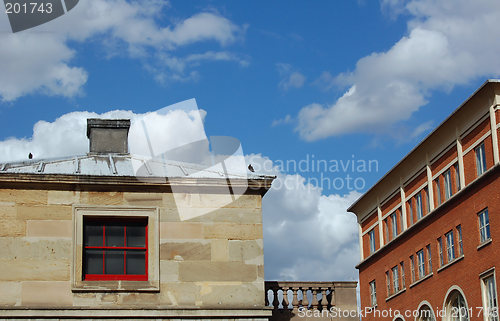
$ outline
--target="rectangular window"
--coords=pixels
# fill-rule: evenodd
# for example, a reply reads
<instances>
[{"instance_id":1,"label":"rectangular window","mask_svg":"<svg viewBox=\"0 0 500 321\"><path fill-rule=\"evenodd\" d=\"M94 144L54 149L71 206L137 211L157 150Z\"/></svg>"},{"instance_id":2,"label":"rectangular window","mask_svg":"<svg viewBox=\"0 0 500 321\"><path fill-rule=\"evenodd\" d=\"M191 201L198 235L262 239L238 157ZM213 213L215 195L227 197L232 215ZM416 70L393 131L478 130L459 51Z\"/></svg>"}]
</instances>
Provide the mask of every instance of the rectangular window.
<instances>
[{"instance_id":1,"label":"rectangular window","mask_svg":"<svg viewBox=\"0 0 500 321\"><path fill-rule=\"evenodd\" d=\"M412 199L409 199L408 201L409 209L410 223L412 226L413 222L413 212Z\"/></svg>"},{"instance_id":2,"label":"rectangular window","mask_svg":"<svg viewBox=\"0 0 500 321\"><path fill-rule=\"evenodd\" d=\"M443 245L441 236L440 238L439 236L438 241L438 249L440 264L440 266L443 266L444 264L443 246Z\"/></svg>"},{"instance_id":3,"label":"rectangular window","mask_svg":"<svg viewBox=\"0 0 500 321\"><path fill-rule=\"evenodd\" d=\"M454 240L453 231L451 231L445 234L446 239L447 253L447 258L448 262L454 261L455 257L454 244Z\"/></svg>"},{"instance_id":4,"label":"rectangular window","mask_svg":"<svg viewBox=\"0 0 500 321\"><path fill-rule=\"evenodd\" d=\"M405 275L404 262L402 262L400 263L401 269L401 283L403 290L405 287Z\"/></svg>"},{"instance_id":5,"label":"rectangular window","mask_svg":"<svg viewBox=\"0 0 500 321\"><path fill-rule=\"evenodd\" d=\"M375 280L374 280L369 283L370 291L371 305L372 307L377 306L376 291L376 285Z\"/></svg>"},{"instance_id":6,"label":"rectangular window","mask_svg":"<svg viewBox=\"0 0 500 321\"><path fill-rule=\"evenodd\" d=\"M396 212L390 216L391 220L392 230L392 238L394 239L398 234L398 226Z\"/></svg>"},{"instance_id":7,"label":"rectangular window","mask_svg":"<svg viewBox=\"0 0 500 321\"><path fill-rule=\"evenodd\" d=\"M391 295L391 283L389 271L386 271L386 279L387 293L387 297Z\"/></svg>"},{"instance_id":8,"label":"rectangular window","mask_svg":"<svg viewBox=\"0 0 500 321\"><path fill-rule=\"evenodd\" d=\"M147 271L147 255L148 250L147 237L147 232L148 226L146 218L139 218L85 217L83 223L83 243L84 247L83 256L83 276L84 280L123 280L144 281L148 280Z\"/></svg>"},{"instance_id":9,"label":"rectangular window","mask_svg":"<svg viewBox=\"0 0 500 321\"><path fill-rule=\"evenodd\" d=\"M396 266L392 268L393 285L394 291L395 293L399 291L399 271L398 266Z\"/></svg>"},{"instance_id":10,"label":"rectangular window","mask_svg":"<svg viewBox=\"0 0 500 321\"><path fill-rule=\"evenodd\" d=\"M375 251L375 233L373 228L369 233L369 239L370 249L370 253L376 252Z\"/></svg>"},{"instance_id":11,"label":"rectangular window","mask_svg":"<svg viewBox=\"0 0 500 321\"><path fill-rule=\"evenodd\" d=\"M388 224L388 220L387 217L384 221L384 229L386 240L386 242L389 242L390 240L389 228Z\"/></svg>"},{"instance_id":12,"label":"rectangular window","mask_svg":"<svg viewBox=\"0 0 500 321\"><path fill-rule=\"evenodd\" d=\"M482 279L482 291L484 310L483 312L486 317L485 319L488 321L498 321L498 310L496 288L494 274L490 274Z\"/></svg>"},{"instance_id":13,"label":"rectangular window","mask_svg":"<svg viewBox=\"0 0 500 321\"><path fill-rule=\"evenodd\" d=\"M488 213L488 209L485 209L478 214L479 222L480 242L482 243L490 239L491 238L490 233L489 218Z\"/></svg>"},{"instance_id":14,"label":"rectangular window","mask_svg":"<svg viewBox=\"0 0 500 321\"><path fill-rule=\"evenodd\" d=\"M475 148L476 161L477 175L479 176L485 172L487 170L486 169L485 146L483 141L479 146Z\"/></svg>"},{"instance_id":15,"label":"rectangular window","mask_svg":"<svg viewBox=\"0 0 500 321\"><path fill-rule=\"evenodd\" d=\"M424 252L425 251L421 250L417 252L417 256L418 272L418 278L420 279L424 277L425 275L425 261Z\"/></svg>"},{"instance_id":16,"label":"rectangular window","mask_svg":"<svg viewBox=\"0 0 500 321\"><path fill-rule=\"evenodd\" d=\"M441 191L440 180L440 176L438 176L435 181L436 185L436 189L437 203L438 207L440 205L442 200L441 199Z\"/></svg>"},{"instance_id":17,"label":"rectangular window","mask_svg":"<svg viewBox=\"0 0 500 321\"><path fill-rule=\"evenodd\" d=\"M426 246L427 251L428 265L428 273L432 273L432 261L431 248L430 244Z\"/></svg>"},{"instance_id":18,"label":"rectangular window","mask_svg":"<svg viewBox=\"0 0 500 321\"><path fill-rule=\"evenodd\" d=\"M452 189L451 174L451 170L449 169L443 174L444 176L445 194L445 200L448 200L452 195Z\"/></svg>"},{"instance_id":19,"label":"rectangular window","mask_svg":"<svg viewBox=\"0 0 500 321\"><path fill-rule=\"evenodd\" d=\"M426 201L426 209L427 213L429 213L431 209L430 208L430 199L429 194L428 187L425 187L424 189Z\"/></svg>"},{"instance_id":20,"label":"rectangular window","mask_svg":"<svg viewBox=\"0 0 500 321\"><path fill-rule=\"evenodd\" d=\"M422 192L419 192L416 196L416 204L417 216L417 220L421 219L423 217L423 213L422 196Z\"/></svg>"},{"instance_id":21,"label":"rectangular window","mask_svg":"<svg viewBox=\"0 0 500 321\"><path fill-rule=\"evenodd\" d=\"M457 162L454 166L455 171L456 183L456 190L459 191L461 190L460 181L460 174L458 164Z\"/></svg>"},{"instance_id":22,"label":"rectangular window","mask_svg":"<svg viewBox=\"0 0 500 321\"><path fill-rule=\"evenodd\" d=\"M415 282L415 265L414 256L412 255L410 256L410 260L411 276L412 282Z\"/></svg>"},{"instance_id":23,"label":"rectangular window","mask_svg":"<svg viewBox=\"0 0 500 321\"><path fill-rule=\"evenodd\" d=\"M458 244L459 248L458 247L459 253L459 255L463 255L463 249L462 234L461 225L458 225L456 229L457 229L458 240Z\"/></svg>"}]
</instances>

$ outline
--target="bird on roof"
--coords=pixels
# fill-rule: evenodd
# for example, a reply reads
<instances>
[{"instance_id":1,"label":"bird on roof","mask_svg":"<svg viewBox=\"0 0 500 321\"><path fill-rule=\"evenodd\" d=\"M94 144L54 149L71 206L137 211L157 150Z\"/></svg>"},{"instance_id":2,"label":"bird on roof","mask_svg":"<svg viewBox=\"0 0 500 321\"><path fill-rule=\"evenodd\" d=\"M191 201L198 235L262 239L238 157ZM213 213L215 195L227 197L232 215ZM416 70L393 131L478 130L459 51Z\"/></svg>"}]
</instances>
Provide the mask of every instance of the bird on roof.
<instances>
[{"instance_id":1,"label":"bird on roof","mask_svg":"<svg viewBox=\"0 0 500 321\"><path fill-rule=\"evenodd\" d=\"M255 172L255 171L252 165L250 164L249 163L248 168L251 172Z\"/></svg>"},{"instance_id":2,"label":"bird on roof","mask_svg":"<svg viewBox=\"0 0 500 321\"><path fill-rule=\"evenodd\" d=\"M33 158L33 154L30 152L28 156L29 159L32 159Z\"/></svg>"}]
</instances>

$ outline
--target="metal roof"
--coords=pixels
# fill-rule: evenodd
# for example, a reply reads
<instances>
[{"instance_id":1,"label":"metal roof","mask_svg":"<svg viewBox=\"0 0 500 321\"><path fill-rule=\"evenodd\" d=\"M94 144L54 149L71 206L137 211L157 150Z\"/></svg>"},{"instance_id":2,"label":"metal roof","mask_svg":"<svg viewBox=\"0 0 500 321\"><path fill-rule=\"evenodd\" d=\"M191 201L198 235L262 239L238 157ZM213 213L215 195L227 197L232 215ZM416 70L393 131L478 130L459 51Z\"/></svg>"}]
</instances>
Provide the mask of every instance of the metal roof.
<instances>
[{"instance_id":1,"label":"metal roof","mask_svg":"<svg viewBox=\"0 0 500 321\"><path fill-rule=\"evenodd\" d=\"M223 163L219 163L209 167L200 165L169 160L157 159L127 154L89 154L85 155L55 159L33 160L0 164L0 173L45 174L57 174L91 176L110 176L133 177L161 177L180 178L184 177L197 178L223 178L246 179L262 179L271 178L271 176L261 175L253 173L247 171L246 166L236 173L231 173L225 170Z\"/></svg>"}]
</instances>

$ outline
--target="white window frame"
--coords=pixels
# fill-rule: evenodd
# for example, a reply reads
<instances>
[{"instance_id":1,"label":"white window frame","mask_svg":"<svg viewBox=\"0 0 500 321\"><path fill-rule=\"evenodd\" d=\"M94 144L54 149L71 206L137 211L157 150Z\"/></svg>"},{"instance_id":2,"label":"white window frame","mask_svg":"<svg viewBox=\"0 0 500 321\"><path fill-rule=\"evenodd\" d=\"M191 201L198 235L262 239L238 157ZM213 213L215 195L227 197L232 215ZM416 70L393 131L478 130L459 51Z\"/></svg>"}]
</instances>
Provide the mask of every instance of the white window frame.
<instances>
[{"instance_id":1,"label":"white window frame","mask_svg":"<svg viewBox=\"0 0 500 321\"><path fill-rule=\"evenodd\" d=\"M456 258L454 248L454 235L453 230L452 230L445 234L446 240L446 244L447 258L448 262L451 262Z\"/></svg>"},{"instance_id":2,"label":"white window frame","mask_svg":"<svg viewBox=\"0 0 500 321\"><path fill-rule=\"evenodd\" d=\"M478 177L483 174L486 170L487 168L485 154L485 145L483 141L481 144L474 149L476 158L476 162L477 174Z\"/></svg>"},{"instance_id":3,"label":"white window frame","mask_svg":"<svg viewBox=\"0 0 500 321\"><path fill-rule=\"evenodd\" d=\"M493 269L481 275L481 289L483 308L483 317L485 321L499 321L498 312L498 296L497 291L495 270ZM488 280L493 282L492 287Z\"/></svg>"},{"instance_id":4,"label":"white window frame","mask_svg":"<svg viewBox=\"0 0 500 321\"><path fill-rule=\"evenodd\" d=\"M422 195L422 191L420 191L416 196L416 203L417 217L417 221L421 219L423 216L423 212Z\"/></svg>"},{"instance_id":5,"label":"white window frame","mask_svg":"<svg viewBox=\"0 0 500 321\"><path fill-rule=\"evenodd\" d=\"M438 206L441 205L442 201L441 196L441 191L440 180L440 176L439 176L435 179L436 185L436 190L437 200L437 204Z\"/></svg>"},{"instance_id":6,"label":"white window frame","mask_svg":"<svg viewBox=\"0 0 500 321\"><path fill-rule=\"evenodd\" d=\"M410 263L411 275L412 283L416 281L415 274L415 264L414 257L412 254L410 257Z\"/></svg>"},{"instance_id":7,"label":"white window frame","mask_svg":"<svg viewBox=\"0 0 500 321\"><path fill-rule=\"evenodd\" d=\"M390 272L388 271L387 270L385 274L386 278L386 284L387 296L388 298L391 294L391 283Z\"/></svg>"},{"instance_id":8,"label":"white window frame","mask_svg":"<svg viewBox=\"0 0 500 321\"><path fill-rule=\"evenodd\" d=\"M438 243L438 251L440 262L440 266L443 266L444 264L444 260L443 245L442 238L440 237L437 239Z\"/></svg>"},{"instance_id":9,"label":"white window frame","mask_svg":"<svg viewBox=\"0 0 500 321\"><path fill-rule=\"evenodd\" d=\"M374 229L373 229L368 232L369 237L370 253L370 254L375 252L376 248L375 237L375 233Z\"/></svg>"},{"instance_id":10,"label":"white window frame","mask_svg":"<svg viewBox=\"0 0 500 321\"><path fill-rule=\"evenodd\" d=\"M489 215L487 207L486 209L485 209L478 213L479 225L480 243L483 243L491 239L491 234L489 220Z\"/></svg>"},{"instance_id":11,"label":"white window frame","mask_svg":"<svg viewBox=\"0 0 500 321\"><path fill-rule=\"evenodd\" d=\"M453 191L452 191L451 172L451 168L446 171L445 171L443 175L444 179L445 189L445 201L452 197Z\"/></svg>"},{"instance_id":12,"label":"white window frame","mask_svg":"<svg viewBox=\"0 0 500 321\"><path fill-rule=\"evenodd\" d=\"M432 271L432 259L431 248L430 244L426 246L427 254L428 270L430 274Z\"/></svg>"},{"instance_id":13,"label":"white window frame","mask_svg":"<svg viewBox=\"0 0 500 321\"><path fill-rule=\"evenodd\" d=\"M377 306L376 289L376 285L375 280L374 280L369 283L370 294L371 302L371 306L373 307Z\"/></svg>"},{"instance_id":14,"label":"white window frame","mask_svg":"<svg viewBox=\"0 0 500 321\"><path fill-rule=\"evenodd\" d=\"M398 228L396 212L395 212L390 216L392 228L392 237L393 239L397 237L398 233Z\"/></svg>"},{"instance_id":15,"label":"white window frame","mask_svg":"<svg viewBox=\"0 0 500 321\"><path fill-rule=\"evenodd\" d=\"M417 252L417 259L418 275L418 279L419 279L423 278L426 274L425 271L425 254L423 249L422 249Z\"/></svg>"},{"instance_id":16,"label":"white window frame","mask_svg":"<svg viewBox=\"0 0 500 321\"><path fill-rule=\"evenodd\" d=\"M399 267L397 264L396 266L392 268L392 274L393 280L392 280L394 291L395 293L399 292L400 289L399 284Z\"/></svg>"},{"instance_id":17,"label":"white window frame","mask_svg":"<svg viewBox=\"0 0 500 321\"><path fill-rule=\"evenodd\" d=\"M459 256L463 255L463 245L462 230L461 225L458 225L456 228L457 231L458 243Z\"/></svg>"}]
</instances>

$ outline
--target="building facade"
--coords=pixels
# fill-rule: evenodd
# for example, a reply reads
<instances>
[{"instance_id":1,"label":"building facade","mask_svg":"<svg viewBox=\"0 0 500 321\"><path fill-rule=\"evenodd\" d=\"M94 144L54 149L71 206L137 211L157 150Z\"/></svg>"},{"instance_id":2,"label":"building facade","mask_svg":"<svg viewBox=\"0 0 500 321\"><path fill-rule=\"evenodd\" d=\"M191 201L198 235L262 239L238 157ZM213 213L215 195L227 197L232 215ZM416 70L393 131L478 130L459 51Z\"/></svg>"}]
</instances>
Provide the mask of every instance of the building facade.
<instances>
[{"instance_id":1,"label":"building facade","mask_svg":"<svg viewBox=\"0 0 500 321\"><path fill-rule=\"evenodd\" d=\"M497 321L498 293L497 271L500 267L500 220L497 216L500 211L499 147L500 123L500 81L489 80L348 209L357 216L359 227L359 237L361 261L357 266L360 276L360 294L362 311L366 320L466 320Z\"/></svg>"},{"instance_id":2,"label":"building facade","mask_svg":"<svg viewBox=\"0 0 500 321\"><path fill-rule=\"evenodd\" d=\"M261 199L271 185L273 177L256 175L240 176L176 162L147 160L127 153L128 120L88 120L88 134L90 141L90 153L81 156L47 160L35 160L0 165L0 318L29 319L172 319L267 320L273 312L265 306ZM228 194L228 180L233 193Z\"/></svg>"}]
</instances>

